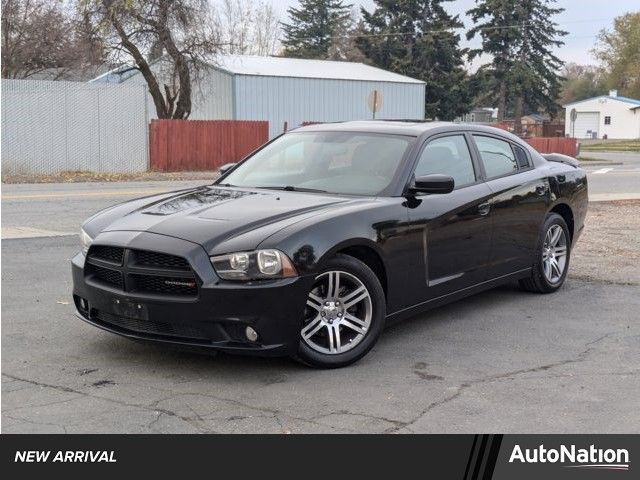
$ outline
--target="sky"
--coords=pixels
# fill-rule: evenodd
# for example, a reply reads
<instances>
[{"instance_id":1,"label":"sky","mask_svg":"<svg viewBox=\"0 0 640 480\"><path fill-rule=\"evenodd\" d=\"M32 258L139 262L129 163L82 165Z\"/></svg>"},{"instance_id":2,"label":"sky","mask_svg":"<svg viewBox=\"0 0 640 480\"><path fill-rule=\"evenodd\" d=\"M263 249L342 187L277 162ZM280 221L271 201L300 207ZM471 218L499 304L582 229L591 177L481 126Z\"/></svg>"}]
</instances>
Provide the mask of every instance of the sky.
<instances>
[{"instance_id":1,"label":"sky","mask_svg":"<svg viewBox=\"0 0 640 480\"><path fill-rule=\"evenodd\" d=\"M554 19L561 29L570 32L564 39L565 45L556 50L556 55L565 62L575 62L581 64L597 64L590 51L596 42L596 37L600 30L611 27L615 17L631 11L640 11L640 0L557 0L557 6L566 9ZM471 25L471 21L464 13L474 5L475 0L457 0L444 3L445 7L451 14L459 14L468 29ZM297 4L297 0L270 0L280 13L282 19L286 21L286 11L288 7ZM346 3L352 3L356 6L362 6L371 11L374 5L373 0L346 0ZM462 34L462 45L478 47L480 43L479 38L468 42Z\"/></svg>"}]
</instances>

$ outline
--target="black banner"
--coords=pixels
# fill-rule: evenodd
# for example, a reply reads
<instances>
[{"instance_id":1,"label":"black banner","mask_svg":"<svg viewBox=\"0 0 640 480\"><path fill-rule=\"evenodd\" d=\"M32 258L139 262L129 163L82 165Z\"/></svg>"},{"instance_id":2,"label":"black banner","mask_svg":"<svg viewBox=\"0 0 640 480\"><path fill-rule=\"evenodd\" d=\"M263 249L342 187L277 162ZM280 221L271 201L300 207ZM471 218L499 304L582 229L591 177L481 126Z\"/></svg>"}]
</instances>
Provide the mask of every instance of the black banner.
<instances>
[{"instance_id":1,"label":"black banner","mask_svg":"<svg viewBox=\"0 0 640 480\"><path fill-rule=\"evenodd\" d=\"M60 474L68 478L131 476L135 471L162 478L189 475L248 477L255 476L343 478L349 472L358 471L358 479L366 476L400 478L406 477L471 480L506 479L555 479L635 478L632 465L636 452L640 451L640 436L595 435L591 436L551 435L437 435L377 436L303 435L279 436L247 435L243 436L213 435L192 436L180 435L1 435L1 472L25 476Z\"/></svg>"}]
</instances>

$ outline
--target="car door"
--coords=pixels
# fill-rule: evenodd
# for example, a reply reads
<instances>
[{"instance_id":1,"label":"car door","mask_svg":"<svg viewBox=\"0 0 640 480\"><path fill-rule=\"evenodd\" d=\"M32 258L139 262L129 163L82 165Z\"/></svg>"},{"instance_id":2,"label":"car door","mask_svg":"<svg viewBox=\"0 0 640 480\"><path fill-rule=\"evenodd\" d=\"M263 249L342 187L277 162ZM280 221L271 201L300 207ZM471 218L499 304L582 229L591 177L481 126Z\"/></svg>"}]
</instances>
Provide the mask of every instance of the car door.
<instances>
[{"instance_id":1,"label":"car door","mask_svg":"<svg viewBox=\"0 0 640 480\"><path fill-rule=\"evenodd\" d=\"M489 263L488 274L490 279L508 275L531 267L540 229L550 202L550 187L547 179L540 177L539 172L535 170L526 150L514 143L500 137L483 134L472 135L487 184L492 193L488 203L491 211L493 237Z\"/></svg>"},{"instance_id":2,"label":"car door","mask_svg":"<svg viewBox=\"0 0 640 480\"><path fill-rule=\"evenodd\" d=\"M415 177L430 174L444 174L453 177L455 184L454 190L447 194L419 194L407 201L409 222L415 232L422 235L422 262L416 265L417 272L411 277L424 286L416 291L424 301L483 282L486 276L485 268L489 257L491 238L490 211L486 202L491 193L490 189L482 182L477 162L471 155L470 138L464 133L440 135L427 141L419 155L414 172Z\"/></svg>"}]
</instances>

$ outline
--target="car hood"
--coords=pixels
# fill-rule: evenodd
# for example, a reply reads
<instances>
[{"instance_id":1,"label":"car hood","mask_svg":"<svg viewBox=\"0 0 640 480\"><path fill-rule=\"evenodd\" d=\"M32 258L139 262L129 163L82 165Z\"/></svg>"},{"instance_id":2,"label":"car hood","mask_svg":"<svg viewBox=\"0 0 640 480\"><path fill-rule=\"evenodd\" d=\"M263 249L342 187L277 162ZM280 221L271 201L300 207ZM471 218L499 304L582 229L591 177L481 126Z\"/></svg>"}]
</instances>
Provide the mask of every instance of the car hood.
<instances>
[{"instance_id":1,"label":"car hood","mask_svg":"<svg viewBox=\"0 0 640 480\"><path fill-rule=\"evenodd\" d=\"M358 202L350 198L319 194L283 191L224 188L214 186L208 186L180 192L168 196L164 195L134 201L135 208L123 214L103 228L102 231L142 231L171 236L198 243L211 253L214 247L219 247L232 239L237 239L244 236L244 241L234 242L233 248L241 250L254 248L263 240L270 235L298 220L322 210L346 203ZM220 248L214 249L220 254Z\"/></svg>"}]
</instances>

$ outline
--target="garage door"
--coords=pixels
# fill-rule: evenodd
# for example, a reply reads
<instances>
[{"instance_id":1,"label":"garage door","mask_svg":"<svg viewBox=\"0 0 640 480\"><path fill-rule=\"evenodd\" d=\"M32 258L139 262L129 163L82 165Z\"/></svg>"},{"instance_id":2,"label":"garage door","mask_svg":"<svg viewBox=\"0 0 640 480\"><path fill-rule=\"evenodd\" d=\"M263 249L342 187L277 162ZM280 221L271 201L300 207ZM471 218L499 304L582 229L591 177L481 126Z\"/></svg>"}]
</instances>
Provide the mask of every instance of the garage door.
<instances>
[{"instance_id":1,"label":"garage door","mask_svg":"<svg viewBox=\"0 0 640 480\"><path fill-rule=\"evenodd\" d=\"M599 123L599 112L577 112L577 116L575 122L573 132L574 138L592 138L593 134L598 135Z\"/></svg>"}]
</instances>

